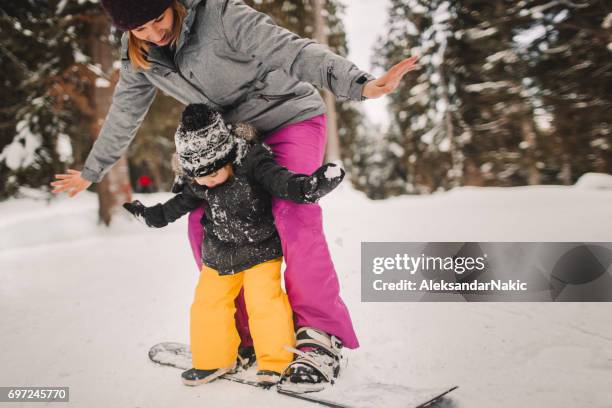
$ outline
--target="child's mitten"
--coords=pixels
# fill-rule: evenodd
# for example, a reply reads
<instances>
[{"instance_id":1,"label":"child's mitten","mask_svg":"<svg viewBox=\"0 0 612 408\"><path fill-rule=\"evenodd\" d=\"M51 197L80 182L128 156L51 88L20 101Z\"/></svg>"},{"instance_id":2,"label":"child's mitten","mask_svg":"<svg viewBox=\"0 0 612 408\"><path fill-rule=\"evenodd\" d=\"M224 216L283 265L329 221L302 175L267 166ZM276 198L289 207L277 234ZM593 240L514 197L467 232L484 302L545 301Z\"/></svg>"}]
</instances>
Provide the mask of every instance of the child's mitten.
<instances>
[{"instance_id":1,"label":"child's mitten","mask_svg":"<svg viewBox=\"0 0 612 408\"><path fill-rule=\"evenodd\" d=\"M140 201L136 200L130 203L124 203L123 207L133 215L140 221L145 223L147 226L157 228L165 227L167 225L167 221L163 215L163 208L161 204L156 205L151 207L147 207L143 205Z\"/></svg>"},{"instance_id":2,"label":"child's mitten","mask_svg":"<svg viewBox=\"0 0 612 408\"><path fill-rule=\"evenodd\" d=\"M345 171L339 166L333 163L329 163L323 165L310 176L304 180L303 189L304 197L310 202L315 202L332 191L334 189L341 183L345 175Z\"/></svg>"}]
</instances>

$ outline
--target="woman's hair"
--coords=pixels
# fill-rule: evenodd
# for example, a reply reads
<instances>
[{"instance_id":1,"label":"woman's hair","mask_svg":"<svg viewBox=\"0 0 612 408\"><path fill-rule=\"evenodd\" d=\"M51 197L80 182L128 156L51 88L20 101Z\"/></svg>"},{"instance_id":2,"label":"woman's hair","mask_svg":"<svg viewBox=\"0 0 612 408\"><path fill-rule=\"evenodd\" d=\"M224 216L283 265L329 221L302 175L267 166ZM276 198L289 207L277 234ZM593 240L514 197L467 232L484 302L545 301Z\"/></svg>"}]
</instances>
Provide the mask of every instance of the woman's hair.
<instances>
[{"instance_id":1,"label":"woman's hair","mask_svg":"<svg viewBox=\"0 0 612 408\"><path fill-rule=\"evenodd\" d=\"M151 64L146 57L150 49L150 45L147 41L138 39L129 30L128 35L128 55L133 67L136 69L149 69ZM174 0L169 8L172 8L174 16L171 45L176 45L179 37L183 21L187 12L185 6L178 1L180 0Z\"/></svg>"}]
</instances>

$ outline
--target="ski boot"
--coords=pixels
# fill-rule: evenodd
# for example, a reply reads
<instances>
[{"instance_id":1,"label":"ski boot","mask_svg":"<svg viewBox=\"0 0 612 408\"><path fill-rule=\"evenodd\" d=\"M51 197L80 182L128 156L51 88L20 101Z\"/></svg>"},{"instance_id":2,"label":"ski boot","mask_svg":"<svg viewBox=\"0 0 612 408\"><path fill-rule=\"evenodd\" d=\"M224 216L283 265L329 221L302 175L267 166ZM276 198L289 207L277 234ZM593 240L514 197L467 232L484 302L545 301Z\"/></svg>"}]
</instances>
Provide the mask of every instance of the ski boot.
<instances>
[{"instance_id":1,"label":"ski boot","mask_svg":"<svg viewBox=\"0 0 612 408\"><path fill-rule=\"evenodd\" d=\"M240 346L238 349L238 354L236 367L235 371L239 371L248 370L256 361L256 357L255 350L253 346Z\"/></svg>"},{"instance_id":2,"label":"ski boot","mask_svg":"<svg viewBox=\"0 0 612 408\"><path fill-rule=\"evenodd\" d=\"M324 332L310 327L301 327L296 334L296 348L287 348L296 354L294 361L288 365L284 371L278 384L278 389L296 393L303 393L320 391L333 384L339 375L342 358L342 343L339 339Z\"/></svg>"},{"instance_id":3,"label":"ski boot","mask_svg":"<svg viewBox=\"0 0 612 408\"><path fill-rule=\"evenodd\" d=\"M181 376L184 384L190 386L194 386L202 384L211 382L227 373L233 372L236 367L235 363L229 367L214 369L207 370L203 370L192 368L183 372Z\"/></svg>"}]
</instances>

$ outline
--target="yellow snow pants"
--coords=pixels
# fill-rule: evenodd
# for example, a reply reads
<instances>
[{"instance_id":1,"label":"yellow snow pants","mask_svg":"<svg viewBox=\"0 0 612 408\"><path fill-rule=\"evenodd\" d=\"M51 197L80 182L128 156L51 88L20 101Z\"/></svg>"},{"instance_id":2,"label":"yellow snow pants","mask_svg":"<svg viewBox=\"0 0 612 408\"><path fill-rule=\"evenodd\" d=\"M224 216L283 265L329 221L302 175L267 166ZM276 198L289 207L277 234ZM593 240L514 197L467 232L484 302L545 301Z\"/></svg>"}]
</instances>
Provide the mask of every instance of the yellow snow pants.
<instances>
[{"instance_id":1,"label":"yellow snow pants","mask_svg":"<svg viewBox=\"0 0 612 408\"><path fill-rule=\"evenodd\" d=\"M237 358L237 352L240 340L235 324L235 299L243 286L246 306L249 317L249 326L253 340L259 370L282 372L293 359L293 353L285 350L285 346L294 347L295 341L292 312L286 293L281 288L280 274L282 257L256 265L249 269L234 275L219 275L217 271L203 265L190 312L190 346L192 353L193 367L197 369L212 369L232 366Z\"/></svg>"}]
</instances>

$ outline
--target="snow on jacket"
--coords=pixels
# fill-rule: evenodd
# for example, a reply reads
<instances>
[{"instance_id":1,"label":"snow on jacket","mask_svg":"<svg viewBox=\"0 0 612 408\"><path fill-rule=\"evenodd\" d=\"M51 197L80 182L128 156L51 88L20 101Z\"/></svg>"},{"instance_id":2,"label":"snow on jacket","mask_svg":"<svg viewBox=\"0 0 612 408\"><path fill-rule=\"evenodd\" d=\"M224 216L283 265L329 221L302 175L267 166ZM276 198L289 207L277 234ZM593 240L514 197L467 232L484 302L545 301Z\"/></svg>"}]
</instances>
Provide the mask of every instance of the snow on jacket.
<instances>
[{"instance_id":1,"label":"snow on jacket","mask_svg":"<svg viewBox=\"0 0 612 408\"><path fill-rule=\"evenodd\" d=\"M303 192L303 183L308 180L308 176L294 173L276 163L270 150L260 143L251 142L247 145L243 158L233 165L234 177L222 184L213 188L208 188L189 181L172 190L178 194L165 203L146 208L149 216L163 221L156 227L162 227L204 204L205 213L201 221L206 231L202 246L202 260L204 264L218 271L220 275L234 274L283 255L279 236L275 226L271 208L271 195L301 203L313 202Z\"/></svg>"},{"instance_id":2,"label":"snow on jacket","mask_svg":"<svg viewBox=\"0 0 612 408\"><path fill-rule=\"evenodd\" d=\"M159 47L152 47L148 56L151 66L149 70L133 70L127 52L127 33L122 38L120 78L116 86L112 103L101 131L84 165L82 177L93 182L99 182L103 176L121 157L134 137L148 110L158 88L186 105L192 103L206 103L221 112L227 123L246 122L254 126L262 137L286 125L299 122L324 113L325 106L319 94L312 85L330 90L340 99L361 100L363 87L372 76L360 70L351 62L331 52L327 47L309 39L304 39L274 23L270 17L251 8L239 0L181 0L188 9L182 28L173 60Z\"/></svg>"}]
</instances>

